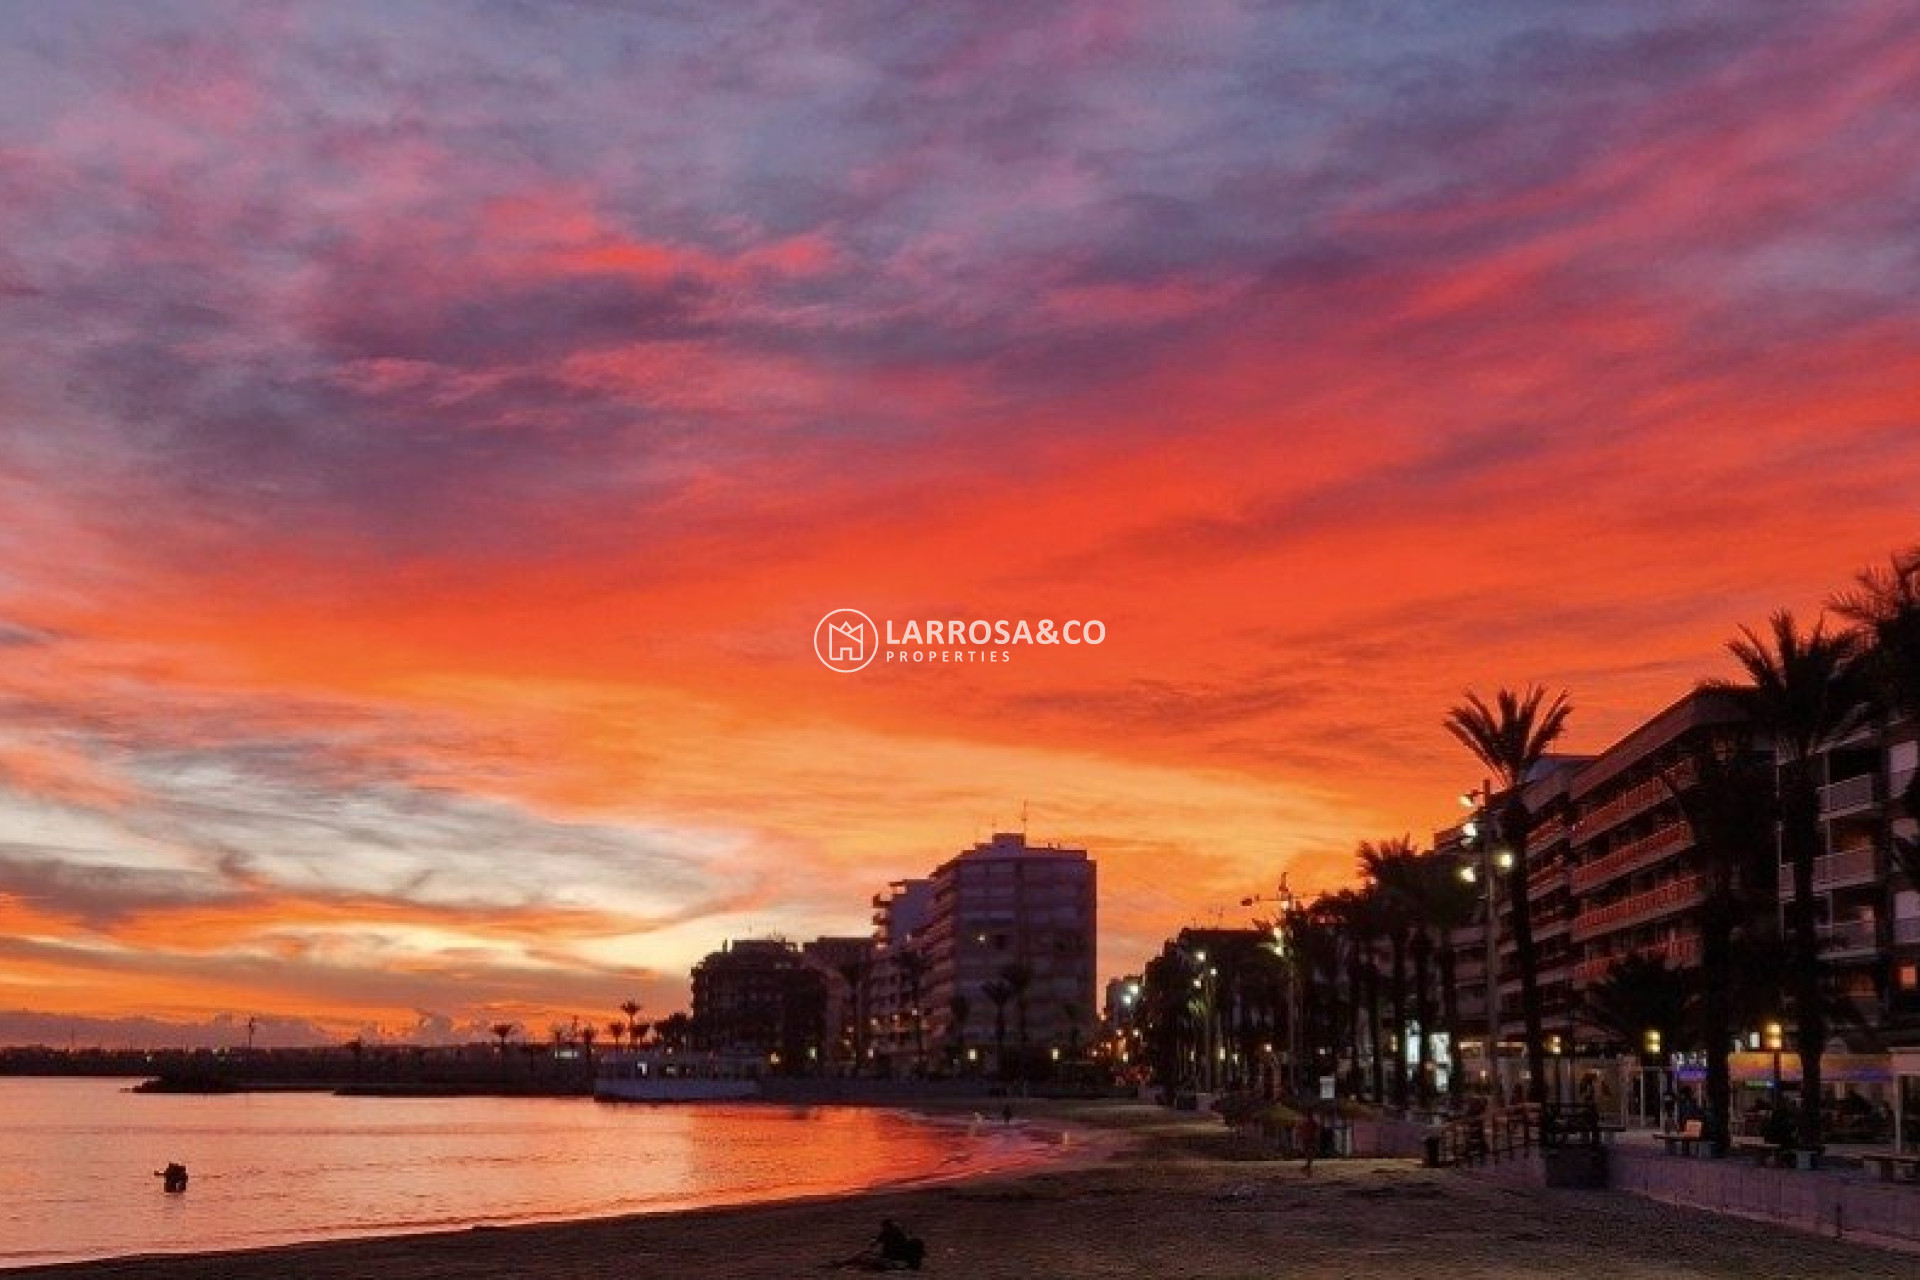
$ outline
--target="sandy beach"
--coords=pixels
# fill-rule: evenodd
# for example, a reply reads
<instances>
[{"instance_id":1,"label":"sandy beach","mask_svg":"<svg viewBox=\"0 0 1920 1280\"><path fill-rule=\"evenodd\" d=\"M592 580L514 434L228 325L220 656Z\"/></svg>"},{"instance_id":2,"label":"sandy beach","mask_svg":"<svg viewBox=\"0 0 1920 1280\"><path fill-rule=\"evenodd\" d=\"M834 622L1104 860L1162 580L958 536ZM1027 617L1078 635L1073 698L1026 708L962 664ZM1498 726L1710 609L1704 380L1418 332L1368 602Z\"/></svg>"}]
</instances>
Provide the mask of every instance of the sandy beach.
<instances>
[{"instance_id":1,"label":"sandy beach","mask_svg":"<svg viewBox=\"0 0 1920 1280\"><path fill-rule=\"evenodd\" d=\"M1255 1158L1209 1117L1180 1116L1140 1104L1031 1104L1023 1109L1035 1124L1072 1126L1068 1163L1036 1173L834 1199L549 1225L409 1236L213 1255L141 1258L14 1271L19 1277L139 1277L143 1280L415 1280L480 1276L553 1280L619 1275L769 1278L838 1274L824 1264L855 1252L889 1215L928 1241L927 1273L992 1280L1039 1277L1341 1277L1410 1273L1480 1276L1738 1277L1785 1274L1912 1277L1914 1258L1665 1206L1620 1194L1515 1189L1456 1172L1424 1170L1407 1161L1324 1161L1306 1178L1297 1163Z\"/></svg>"}]
</instances>

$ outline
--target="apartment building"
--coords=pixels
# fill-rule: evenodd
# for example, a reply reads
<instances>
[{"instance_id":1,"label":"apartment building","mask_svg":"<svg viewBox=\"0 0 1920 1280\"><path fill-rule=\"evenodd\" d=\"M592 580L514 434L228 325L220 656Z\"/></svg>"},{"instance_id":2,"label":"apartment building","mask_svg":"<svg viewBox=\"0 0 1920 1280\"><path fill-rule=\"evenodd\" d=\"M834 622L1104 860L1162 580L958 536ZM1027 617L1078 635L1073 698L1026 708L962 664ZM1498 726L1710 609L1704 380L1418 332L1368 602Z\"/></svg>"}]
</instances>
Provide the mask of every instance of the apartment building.
<instances>
[{"instance_id":1,"label":"apartment building","mask_svg":"<svg viewBox=\"0 0 1920 1280\"><path fill-rule=\"evenodd\" d=\"M828 989L827 976L789 941L772 938L729 941L696 964L692 972L692 1036L697 1050L764 1059L772 1070L790 1074L817 1070L824 1051Z\"/></svg>"},{"instance_id":2,"label":"apartment building","mask_svg":"<svg viewBox=\"0 0 1920 1280\"><path fill-rule=\"evenodd\" d=\"M1576 813L1572 842L1576 990L1583 992L1604 981L1612 965L1629 956L1659 957L1680 971L1698 966L1702 956L1697 916L1707 888L1699 853L1681 805L1681 794L1698 784L1690 760L1704 746L1738 732L1746 721L1734 698L1722 692L1694 691L1670 706L1600 754L1574 781L1572 798ZM1605 1038L1605 1032L1587 1027L1588 1038Z\"/></svg>"},{"instance_id":3,"label":"apartment building","mask_svg":"<svg viewBox=\"0 0 1920 1280\"><path fill-rule=\"evenodd\" d=\"M1024 833L997 833L937 867L930 876L930 911L922 936L926 957L927 1044L964 1066L992 1069L1010 1068L1023 1051L1029 1063L1090 1044L1096 1029L1096 865L1084 849L1029 845ZM999 1006L1006 1027L1004 1046L996 1033L997 1009L991 993L1015 965L1030 976L1023 994ZM965 1018L955 1018L955 997L964 1003Z\"/></svg>"}]
</instances>

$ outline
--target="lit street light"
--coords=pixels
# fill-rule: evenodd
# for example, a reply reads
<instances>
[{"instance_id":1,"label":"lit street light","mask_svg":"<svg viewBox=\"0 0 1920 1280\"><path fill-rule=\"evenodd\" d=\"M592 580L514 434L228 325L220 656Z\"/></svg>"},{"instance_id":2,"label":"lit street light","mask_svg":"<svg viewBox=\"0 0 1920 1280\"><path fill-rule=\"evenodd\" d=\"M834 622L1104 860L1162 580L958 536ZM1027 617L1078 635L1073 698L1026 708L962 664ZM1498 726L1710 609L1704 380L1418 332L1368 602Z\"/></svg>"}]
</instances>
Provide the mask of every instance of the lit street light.
<instances>
[{"instance_id":1,"label":"lit street light","mask_svg":"<svg viewBox=\"0 0 1920 1280\"><path fill-rule=\"evenodd\" d=\"M1783 1025L1776 1020L1767 1023L1764 1029L1764 1045L1772 1053L1772 1105L1776 1110L1781 1104L1782 1082L1782 1052L1784 1041Z\"/></svg>"},{"instance_id":2,"label":"lit street light","mask_svg":"<svg viewBox=\"0 0 1920 1280\"><path fill-rule=\"evenodd\" d=\"M1499 877L1495 872L1511 870L1514 860L1510 849L1496 849L1500 835L1498 819L1491 811L1491 779L1476 790L1460 796L1461 804L1475 812L1461 826L1462 845L1478 851L1483 867L1477 871L1472 862L1463 862L1459 873L1462 880L1470 884L1485 879L1485 1001L1486 1023L1485 1060L1489 1091L1497 1094L1497 1048L1500 1031L1499 960L1498 941Z\"/></svg>"},{"instance_id":3,"label":"lit street light","mask_svg":"<svg viewBox=\"0 0 1920 1280\"><path fill-rule=\"evenodd\" d=\"M1297 949L1291 945L1292 916L1300 903L1287 886L1286 876L1283 872L1275 896L1256 895L1243 898L1241 904L1244 908L1265 902L1276 903L1280 909L1280 921L1273 928L1275 954L1288 963L1288 977L1286 985L1287 1015L1287 1046L1286 1077L1289 1093L1297 1097L1301 1089L1301 1073L1300 1064L1303 1040L1299 1028L1300 982L1300 965Z\"/></svg>"}]
</instances>

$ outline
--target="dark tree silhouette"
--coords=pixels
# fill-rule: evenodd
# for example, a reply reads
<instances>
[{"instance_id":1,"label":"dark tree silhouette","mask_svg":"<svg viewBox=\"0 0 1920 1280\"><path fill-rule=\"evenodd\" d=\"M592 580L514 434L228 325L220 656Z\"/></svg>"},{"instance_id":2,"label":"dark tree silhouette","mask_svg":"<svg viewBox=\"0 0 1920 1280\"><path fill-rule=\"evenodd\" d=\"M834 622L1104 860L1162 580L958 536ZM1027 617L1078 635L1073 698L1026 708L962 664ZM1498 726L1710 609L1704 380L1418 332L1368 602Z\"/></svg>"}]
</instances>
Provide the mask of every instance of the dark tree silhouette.
<instances>
[{"instance_id":1,"label":"dark tree silhouette","mask_svg":"<svg viewBox=\"0 0 1920 1280\"><path fill-rule=\"evenodd\" d=\"M1817 767L1818 753L1858 724L1866 706L1865 668L1859 660L1860 644L1855 634L1828 634L1822 619L1803 634L1790 612L1780 611L1770 619L1770 634L1764 638L1747 627L1727 646L1745 671L1747 683L1709 682L1706 687L1727 691L1738 700L1757 729L1773 738L1778 768L1781 845L1793 877L1794 892L1788 915L1795 1037L1802 1070L1799 1144L1807 1150L1819 1147L1821 1136L1821 1062L1829 1029L1813 885L1814 864L1821 848Z\"/></svg>"},{"instance_id":2,"label":"dark tree silhouette","mask_svg":"<svg viewBox=\"0 0 1920 1280\"><path fill-rule=\"evenodd\" d=\"M1446 716L1445 727L1493 774L1502 791L1485 802L1497 813L1500 837L1512 854L1508 894L1520 981L1531 1101L1545 1100L1545 1057L1537 950L1532 929L1527 848L1533 820L1523 793L1532 773L1562 733L1572 708L1564 691L1547 703L1545 690L1536 685L1522 695L1500 688L1491 707L1472 692ZM1497 1002L1497 982L1489 975L1488 1000Z\"/></svg>"}]
</instances>

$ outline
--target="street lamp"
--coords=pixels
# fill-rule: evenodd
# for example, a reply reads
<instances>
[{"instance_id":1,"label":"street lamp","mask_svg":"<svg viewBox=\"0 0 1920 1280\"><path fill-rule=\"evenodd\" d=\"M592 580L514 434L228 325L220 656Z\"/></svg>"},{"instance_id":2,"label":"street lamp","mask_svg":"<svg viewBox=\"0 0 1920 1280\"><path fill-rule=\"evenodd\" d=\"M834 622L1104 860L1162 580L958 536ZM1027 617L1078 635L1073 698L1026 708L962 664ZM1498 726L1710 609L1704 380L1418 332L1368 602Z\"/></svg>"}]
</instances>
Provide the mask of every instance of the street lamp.
<instances>
[{"instance_id":1,"label":"street lamp","mask_svg":"<svg viewBox=\"0 0 1920 1280\"><path fill-rule=\"evenodd\" d=\"M1782 1089L1781 1066L1781 1058L1784 1041L1783 1026L1778 1020L1768 1021L1764 1029L1764 1046L1772 1053L1772 1102L1775 1109L1780 1106Z\"/></svg>"},{"instance_id":2,"label":"street lamp","mask_svg":"<svg viewBox=\"0 0 1920 1280\"><path fill-rule=\"evenodd\" d=\"M1291 946L1292 915L1300 904L1288 887L1286 873L1282 872L1275 896L1254 895L1241 899L1242 907L1251 907L1264 902L1276 903L1280 909L1280 921L1273 928L1275 954L1288 963L1288 977L1286 985L1287 1015L1287 1051L1286 1077L1290 1093L1297 1096L1301 1090L1300 1061L1303 1041L1299 1021L1301 967L1297 950Z\"/></svg>"},{"instance_id":3,"label":"street lamp","mask_svg":"<svg viewBox=\"0 0 1920 1280\"><path fill-rule=\"evenodd\" d=\"M1512 869L1514 858L1510 849L1496 849L1500 835L1498 818L1491 810L1492 796L1490 778L1479 789L1463 794L1459 800L1474 813L1461 824L1462 845L1478 851L1483 866L1477 870L1471 862L1463 862L1459 872L1461 879L1470 884L1485 878L1485 958L1486 1070L1490 1093L1499 1086L1495 1074L1500 1027L1498 928L1499 896L1499 872Z\"/></svg>"},{"instance_id":4,"label":"street lamp","mask_svg":"<svg viewBox=\"0 0 1920 1280\"><path fill-rule=\"evenodd\" d=\"M1653 1062L1655 1097L1659 1110L1660 1124L1663 1129L1669 1127L1665 1111L1664 1093L1665 1073L1660 1061L1662 1046L1662 1032L1656 1028L1647 1028L1643 1038L1643 1048L1647 1057Z\"/></svg>"}]
</instances>

